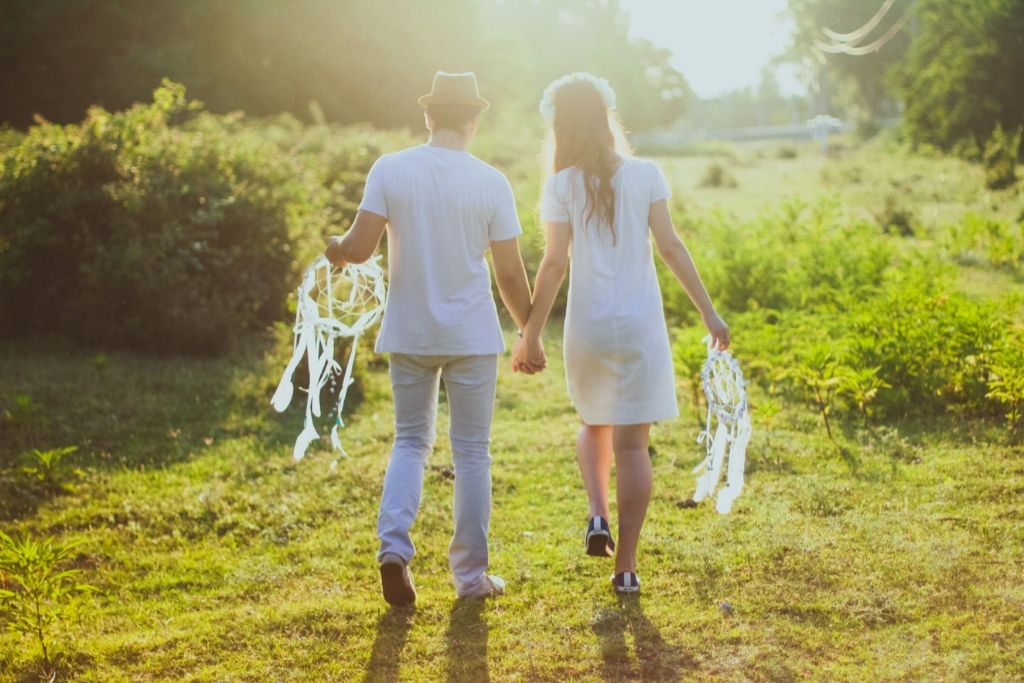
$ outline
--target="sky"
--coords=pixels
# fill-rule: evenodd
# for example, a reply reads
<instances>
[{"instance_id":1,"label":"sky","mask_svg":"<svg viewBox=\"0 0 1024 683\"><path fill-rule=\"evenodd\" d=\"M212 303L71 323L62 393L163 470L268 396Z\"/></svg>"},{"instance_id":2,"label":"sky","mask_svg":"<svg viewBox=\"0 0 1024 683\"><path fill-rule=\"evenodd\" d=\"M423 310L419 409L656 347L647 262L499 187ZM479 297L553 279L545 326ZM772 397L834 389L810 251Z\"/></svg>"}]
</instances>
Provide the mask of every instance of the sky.
<instances>
[{"instance_id":1,"label":"sky","mask_svg":"<svg viewBox=\"0 0 1024 683\"><path fill-rule=\"evenodd\" d=\"M759 84L762 67L788 46L793 24L785 12L786 0L620 0L620 7L631 15L631 37L646 39L673 52L673 64L686 78L697 95L702 98L712 98L729 91ZM783 92L790 94L803 91L792 71L784 70L779 76Z\"/></svg>"}]
</instances>

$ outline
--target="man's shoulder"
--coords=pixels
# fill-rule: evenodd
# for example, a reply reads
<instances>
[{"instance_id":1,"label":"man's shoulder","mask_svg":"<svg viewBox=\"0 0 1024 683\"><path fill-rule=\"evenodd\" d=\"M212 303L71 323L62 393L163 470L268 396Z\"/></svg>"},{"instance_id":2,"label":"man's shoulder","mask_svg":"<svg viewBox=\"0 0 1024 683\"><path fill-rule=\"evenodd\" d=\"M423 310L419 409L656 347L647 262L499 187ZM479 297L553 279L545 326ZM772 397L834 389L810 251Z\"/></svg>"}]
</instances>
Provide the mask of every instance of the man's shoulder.
<instances>
[{"instance_id":1,"label":"man's shoulder","mask_svg":"<svg viewBox=\"0 0 1024 683\"><path fill-rule=\"evenodd\" d=\"M474 170L478 171L479 173L497 186L501 186L510 185L507 177L499 170L493 166L473 155L469 156L473 164Z\"/></svg>"},{"instance_id":2,"label":"man's shoulder","mask_svg":"<svg viewBox=\"0 0 1024 683\"><path fill-rule=\"evenodd\" d=\"M391 164L407 162L420 156L422 152L422 145L416 145L410 147L395 151L382 154L379 158L377 163L382 164Z\"/></svg>"}]
</instances>

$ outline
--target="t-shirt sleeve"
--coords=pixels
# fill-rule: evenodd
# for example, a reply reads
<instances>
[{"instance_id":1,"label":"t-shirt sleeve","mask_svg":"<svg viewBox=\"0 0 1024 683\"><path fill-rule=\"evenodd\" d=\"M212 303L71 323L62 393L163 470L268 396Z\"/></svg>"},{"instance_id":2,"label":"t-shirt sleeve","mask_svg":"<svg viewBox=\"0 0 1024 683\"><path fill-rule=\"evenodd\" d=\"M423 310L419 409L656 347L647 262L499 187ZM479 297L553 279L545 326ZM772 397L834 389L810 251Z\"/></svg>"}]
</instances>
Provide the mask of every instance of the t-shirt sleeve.
<instances>
[{"instance_id":1,"label":"t-shirt sleeve","mask_svg":"<svg viewBox=\"0 0 1024 683\"><path fill-rule=\"evenodd\" d=\"M388 218L386 195L387 183L387 168L385 162L385 157L381 156L373 165L366 178L362 200L357 210L366 211Z\"/></svg>"},{"instance_id":2,"label":"t-shirt sleeve","mask_svg":"<svg viewBox=\"0 0 1024 683\"><path fill-rule=\"evenodd\" d=\"M512 239L522 234L512 187L506 177L502 176L501 181L497 184L496 199L494 210L488 229L489 241L500 241Z\"/></svg>"},{"instance_id":3,"label":"t-shirt sleeve","mask_svg":"<svg viewBox=\"0 0 1024 683\"><path fill-rule=\"evenodd\" d=\"M656 162L650 161L651 175L650 204L671 197L671 189L662 172L659 166Z\"/></svg>"},{"instance_id":4,"label":"t-shirt sleeve","mask_svg":"<svg viewBox=\"0 0 1024 683\"><path fill-rule=\"evenodd\" d=\"M546 182L542 192L540 212L540 220L550 222L570 222L570 215L568 209L559 189L558 179L558 175L552 175Z\"/></svg>"}]
</instances>

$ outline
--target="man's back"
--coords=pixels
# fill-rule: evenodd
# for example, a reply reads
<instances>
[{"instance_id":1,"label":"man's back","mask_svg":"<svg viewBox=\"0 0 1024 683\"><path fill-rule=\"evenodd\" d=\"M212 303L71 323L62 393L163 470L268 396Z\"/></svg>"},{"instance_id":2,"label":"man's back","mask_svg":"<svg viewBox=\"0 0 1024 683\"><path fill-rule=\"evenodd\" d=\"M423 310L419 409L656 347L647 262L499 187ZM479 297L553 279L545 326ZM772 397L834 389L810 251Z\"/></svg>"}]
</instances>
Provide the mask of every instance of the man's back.
<instances>
[{"instance_id":1,"label":"man's back","mask_svg":"<svg viewBox=\"0 0 1024 683\"><path fill-rule=\"evenodd\" d=\"M361 209L383 216L388 219L389 294L376 351L429 355L470 355L500 353L504 350L485 254L492 242L511 239L521 234L510 184L501 173L465 151L429 145L422 145L380 157L368 176Z\"/></svg>"}]
</instances>

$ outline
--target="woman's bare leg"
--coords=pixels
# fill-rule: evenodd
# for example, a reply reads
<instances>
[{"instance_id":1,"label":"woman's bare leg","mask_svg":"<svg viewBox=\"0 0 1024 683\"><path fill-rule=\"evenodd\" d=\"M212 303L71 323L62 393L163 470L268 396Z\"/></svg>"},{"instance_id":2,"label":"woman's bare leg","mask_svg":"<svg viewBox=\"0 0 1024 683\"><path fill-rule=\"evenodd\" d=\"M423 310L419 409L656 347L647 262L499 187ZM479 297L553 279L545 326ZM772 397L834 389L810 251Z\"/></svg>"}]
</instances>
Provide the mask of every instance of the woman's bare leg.
<instances>
[{"instance_id":1,"label":"woman's bare leg","mask_svg":"<svg viewBox=\"0 0 1024 683\"><path fill-rule=\"evenodd\" d=\"M652 484L652 471L648 448L650 423L634 425L616 425L613 430L613 446L616 464L617 488L618 536L615 560L615 572L636 571L637 564L636 559L638 542L650 499Z\"/></svg>"},{"instance_id":2,"label":"woman's bare leg","mask_svg":"<svg viewBox=\"0 0 1024 683\"><path fill-rule=\"evenodd\" d=\"M609 520L609 481L613 450L612 445L612 427L607 425L590 425L582 424L577 439L577 460L587 493L590 517L599 516Z\"/></svg>"}]
</instances>

